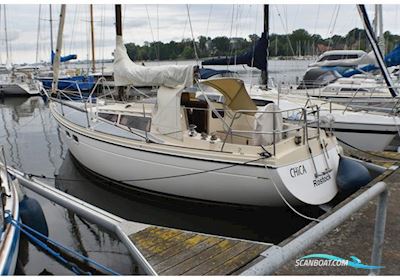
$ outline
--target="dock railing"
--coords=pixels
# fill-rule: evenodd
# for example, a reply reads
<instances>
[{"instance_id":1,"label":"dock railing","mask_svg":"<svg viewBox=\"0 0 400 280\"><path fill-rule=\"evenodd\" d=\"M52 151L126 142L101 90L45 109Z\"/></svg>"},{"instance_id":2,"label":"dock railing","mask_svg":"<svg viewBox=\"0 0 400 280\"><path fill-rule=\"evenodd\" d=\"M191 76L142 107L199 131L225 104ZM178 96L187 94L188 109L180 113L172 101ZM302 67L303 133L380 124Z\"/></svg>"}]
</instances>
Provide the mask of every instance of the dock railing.
<instances>
[{"instance_id":1,"label":"dock railing","mask_svg":"<svg viewBox=\"0 0 400 280\"><path fill-rule=\"evenodd\" d=\"M7 167L8 172L17 178L21 184L36 193L63 207L72 211L83 218L100 226L116 235L127 248L130 254L144 272L148 275L158 275L142 254L129 238L129 226L130 222L83 201L73 196L67 194L53 187L47 185L11 167Z\"/></svg>"},{"instance_id":2,"label":"dock railing","mask_svg":"<svg viewBox=\"0 0 400 280\"><path fill-rule=\"evenodd\" d=\"M376 183L358 196L348 202L319 222L315 222L306 230L301 230L294 239L288 241L283 241L281 246L274 246L268 249L261 254L264 259L243 271L240 275L268 275L272 274L288 262L321 239L335 228L339 226L351 216L372 200L378 197L378 203L376 212L375 227L372 246L371 263L372 266L380 266L382 255L388 203L388 191L384 182L381 181ZM380 268L371 270L370 275L379 275Z\"/></svg>"}]
</instances>

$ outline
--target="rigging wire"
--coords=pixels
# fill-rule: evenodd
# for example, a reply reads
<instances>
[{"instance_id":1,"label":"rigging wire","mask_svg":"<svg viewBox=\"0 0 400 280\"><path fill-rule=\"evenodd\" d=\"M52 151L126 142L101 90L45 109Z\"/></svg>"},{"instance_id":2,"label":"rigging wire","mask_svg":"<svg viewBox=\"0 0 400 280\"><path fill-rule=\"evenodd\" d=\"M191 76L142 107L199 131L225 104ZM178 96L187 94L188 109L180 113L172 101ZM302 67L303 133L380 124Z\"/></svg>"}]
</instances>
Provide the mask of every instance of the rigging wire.
<instances>
[{"instance_id":1,"label":"rigging wire","mask_svg":"<svg viewBox=\"0 0 400 280\"><path fill-rule=\"evenodd\" d=\"M90 26L90 16L89 5L87 5L86 18L86 40L87 52L86 59L87 65L86 63L87 68L86 70L88 75L90 73L91 63L90 54L91 50L90 31L91 27Z\"/></svg>"},{"instance_id":2,"label":"rigging wire","mask_svg":"<svg viewBox=\"0 0 400 280\"><path fill-rule=\"evenodd\" d=\"M71 38L69 46L69 52L72 53L73 47L74 36L73 36L75 33L75 29L77 17L77 14L79 5L75 5L73 21L72 27Z\"/></svg>"},{"instance_id":3,"label":"rigging wire","mask_svg":"<svg viewBox=\"0 0 400 280\"><path fill-rule=\"evenodd\" d=\"M213 8L213 6L211 3L209 12L208 17L206 31L205 36L207 40L208 37L209 28L210 20Z\"/></svg>"},{"instance_id":4,"label":"rigging wire","mask_svg":"<svg viewBox=\"0 0 400 280\"><path fill-rule=\"evenodd\" d=\"M233 28L234 18L235 10L235 6L233 3L232 8L232 13L230 26L229 41L229 52L231 56L232 54L232 44L230 43L232 38ZM226 66L226 67L228 71L229 67L230 62L229 60Z\"/></svg>"},{"instance_id":5,"label":"rigging wire","mask_svg":"<svg viewBox=\"0 0 400 280\"><path fill-rule=\"evenodd\" d=\"M318 3L317 7L316 18L314 26L314 32L312 33L316 34L317 24L319 20L320 9L320 5Z\"/></svg>"},{"instance_id":6,"label":"rigging wire","mask_svg":"<svg viewBox=\"0 0 400 280\"><path fill-rule=\"evenodd\" d=\"M39 13L38 19L38 23L37 36L36 49L36 53L35 61L36 65L38 62L39 52L39 47L40 27L41 19L40 21L41 15L41 4L39 4L38 10L39 8L38 15Z\"/></svg>"},{"instance_id":7,"label":"rigging wire","mask_svg":"<svg viewBox=\"0 0 400 280\"><path fill-rule=\"evenodd\" d=\"M252 51L251 66L248 71L249 71L250 75L250 90L253 86L254 73L253 71L255 55L255 51L256 41L255 39L252 43ZM258 29L257 28L258 22L258 18L259 10L256 4L255 8L256 10L255 15L254 30Z\"/></svg>"},{"instance_id":8,"label":"rigging wire","mask_svg":"<svg viewBox=\"0 0 400 280\"><path fill-rule=\"evenodd\" d=\"M159 6L157 3L156 8L156 16L157 22L156 20L157 24L157 40L156 44L157 56L158 61L160 61L160 47L159 30Z\"/></svg>"},{"instance_id":9,"label":"rigging wire","mask_svg":"<svg viewBox=\"0 0 400 280\"><path fill-rule=\"evenodd\" d=\"M186 29L188 21L188 20L186 17L184 28L183 27L182 40L186 39L185 38Z\"/></svg>"},{"instance_id":10,"label":"rigging wire","mask_svg":"<svg viewBox=\"0 0 400 280\"><path fill-rule=\"evenodd\" d=\"M102 5L101 18L101 28L100 32L101 42L101 72L103 76L104 74L104 67L105 61L104 63L105 55L105 28L106 22L105 24L106 19L105 14L105 5Z\"/></svg>"},{"instance_id":11,"label":"rigging wire","mask_svg":"<svg viewBox=\"0 0 400 280\"><path fill-rule=\"evenodd\" d=\"M295 56L295 53L291 43L291 41L288 34L290 33L288 33L287 24L285 27L285 25L280 12L278 7L276 6L278 5L274 5L275 9L276 7L277 14L281 22L282 26L283 27L286 34L286 36L285 36L287 39L290 50L293 56Z\"/></svg>"},{"instance_id":12,"label":"rigging wire","mask_svg":"<svg viewBox=\"0 0 400 280\"><path fill-rule=\"evenodd\" d=\"M145 7L147 15L149 25L152 38L152 40L153 42L156 55L157 57L157 45L155 39L153 30L150 17L147 5L146 3ZM156 58L159 60L159 57Z\"/></svg>"},{"instance_id":13,"label":"rigging wire","mask_svg":"<svg viewBox=\"0 0 400 280\"><path fill-rule=\"evenodd\" d=\"M193 43L193 47L196 61L197 65L199 65L199 59L198 55L197 50L195 39L192 26L190 15L189 4L186 4L187 13L190 29Z\"/></svg>"},{"instance_id":14,"label":"rigging wire","mask_svg":"<svg viewBox=\"0 0 400 280\"><path fill-rule=\"evenodd\" d=\"M336 24L340 9L341 6L339 5L337 5L337 8L334 20L332 25L332 29L331 30L330 35L334 35L333 34ZM332 37L329 41L328 46L329 49L330 47L333 42Z\"/></svg>"},{"instance_id":15,"label":"rigging wire","mask_svg":"<svg viewBox=\"0 0 400 280\"><path fill-rule=\"evenodd\" d=\"M2 5L0 3L0 27L1 29L1 25L2 21L1 22L2 16L2 12L1 14L2 9ZM0 64L4 64L2 62L2 52L0 52ZM4 41L2 40L0 40L0 43L3 47L4 45Z\"/></svg>"}]
</instances>

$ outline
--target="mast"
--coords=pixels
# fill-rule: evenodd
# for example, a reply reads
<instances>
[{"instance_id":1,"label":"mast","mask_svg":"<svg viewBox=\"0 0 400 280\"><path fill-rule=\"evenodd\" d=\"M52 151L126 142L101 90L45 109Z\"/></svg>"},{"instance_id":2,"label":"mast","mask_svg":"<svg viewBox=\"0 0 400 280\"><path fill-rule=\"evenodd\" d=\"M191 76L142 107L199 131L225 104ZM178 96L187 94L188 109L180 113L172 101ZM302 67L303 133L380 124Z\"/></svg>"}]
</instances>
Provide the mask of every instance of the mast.
<instances>
[{"instance_id":1,"label":"mast","mask_svg":"<svg viewBox=\"0 0 400 280\"><path fill-rule=\"evenodd\" d=\"M7 5L3 4L3 8L4 22L5 39L6 51L6 67L10 62L9 51L9 47L7 31L7 27L6 10L6 6Z\"/></svg>"},{"instance_id":2,"label":"mast","mask_svg":"<svg viewBox=\"0 0 400 280\"><path fill-rule=\"evenodd\" d=\"M39 4L39 9L38 26L37 37L36 54L36 63L38 63L39 55L39 45L40 29L41 13L41 4Z\"/></svg>"},{"instance_id":3,"label":"mast","mask_svg":"<svg viewBox=\"0 0 400 280\"><path fill-rule=\"evenodd\" d=\"M367 14L365 7L365 5L362 5L358 4L357 6L361 19L363 22L367 37L370 43L376 57L377 62L390 92L393 98L397 97L398 95L397 90L396 90L386 67L381 50L379 49L377 41Z\"/></svg>"},{"instance_id":4,"label":"mast","mask_svg":"<svg viewBox=\"0 0 400 280\"><path fill-rule=\"evenodd\" d=\"M385 55L385 43L384 36L383 23L382 4L377 4L377 10L378 14L377 23L378 30L377 34L378 40L378 44L383 55Z\"/></svg>"},{"instance_id":5,"label":"mast","mask_svg":"<svg viewBox=\"0 0 400 280\"><path fill-rule=\"evenodd\" d=\"M115 7L115 11L116 29L116 36L122 36L122 29L121 10L121 6L120 4L116 4ZM119 98L121 101L125 100L125 90L123 86L118 86L118 94Z\"/></svg>"},{"instance_id":6,"label":"mast","mask_svg":"<svg viewBox=\"0 0 400 280\"><path fill-rule=\"evenodd\" d=\"M269 52L268 54L269 40L269 5L264 5L264 35L266 39L265 47L266 55L266 61L265 68L266 69L262 70L261 77L262 81L262 85L266 85L264 86L268 87L268 60Z\"/></svg>"},{"instance_id":7,"label":"mast","mask_svg":"<svg viewBox=\"0 0 400 280\"><path fill-rule=\"evenodd\" d=\"M95 46L94 33L94 29L93 12L93 4L90 4L90 14L91 32L91 41L92 59L92 72L94 73L96 71L95 60Z\"/></svg>"},{"instance_id":8,"label":"mast","mask_svg":"<svg viewBox=\"0 0 400 280\"><path fill-rule=\"evenodd\" d=\"M50 16L49 14L50 18L49 20L50 22L50 35L51 51L51 55L52 57L52 53L54 49L53 44L53 27L52 10L52 6L53 5L49 4L49 10Z\"/></svg>"},{"instance_id":9,"label":"mast","mask_svg":"<svg viewBox=\"0 0 400 280\"><path fill-rule=\"evenodd\" d=\"M52 94L55 94L57 90L58 86L59 71L60 63L61 51L62 47L63 33L65 19L66 5L62 3L61 7L59 23L57 39L56 50L54 59L53 64L53 75L52 90Z\"/></svg>"}]
</instances>

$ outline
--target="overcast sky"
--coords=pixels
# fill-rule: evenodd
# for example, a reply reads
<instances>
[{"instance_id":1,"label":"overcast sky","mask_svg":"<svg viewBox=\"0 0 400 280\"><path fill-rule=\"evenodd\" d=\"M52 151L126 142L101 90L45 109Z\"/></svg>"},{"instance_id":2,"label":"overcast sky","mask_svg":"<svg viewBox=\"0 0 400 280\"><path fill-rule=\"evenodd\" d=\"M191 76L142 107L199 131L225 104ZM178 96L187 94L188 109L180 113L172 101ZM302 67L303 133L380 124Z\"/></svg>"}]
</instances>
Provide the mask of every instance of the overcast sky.
<instances>
[{"instance_id":1,"label":"overcast sky","mask_svg":"<svg viewBox=\"0 0 400 280\"><path fill-rule=\"evenodd\" d=\"M333 34L343 35L353 28L362 26L355 5L301 5L270 5L270 32L283 34L302 27L312 33L317 33L327 38ZM124 41L140 44L146 41L160 40L166 42L172 40L179 41L183 38L192 38L186 5L160 5L123 5L123 27ZM39 60L49 60L50 46L49 4L41 5L40 33L38 37L39 5L6 5L8 36L11 46L13 63L35 62L37 50ZM260 34L262 30L263 5L197 5L189 5L189 11L194 37L201 35L211 36L245 37L249 34L255 33ZM67 5L67 12L64 33L64 54L74 53L78 54L79 59L86 59L90 48L89 5ZM114 5L94 5L96 53L96 58L110 58L115 44ZM383 5L384 29L400 35L399 5ZM4 26L4 16L2 7L0 22L0 45L1 63L5 63ZM59 5L53 5L54 46L55 45L58 27ZM366 5L372 20L374 9L373 5Z\"/></svg>"}]
</instances>

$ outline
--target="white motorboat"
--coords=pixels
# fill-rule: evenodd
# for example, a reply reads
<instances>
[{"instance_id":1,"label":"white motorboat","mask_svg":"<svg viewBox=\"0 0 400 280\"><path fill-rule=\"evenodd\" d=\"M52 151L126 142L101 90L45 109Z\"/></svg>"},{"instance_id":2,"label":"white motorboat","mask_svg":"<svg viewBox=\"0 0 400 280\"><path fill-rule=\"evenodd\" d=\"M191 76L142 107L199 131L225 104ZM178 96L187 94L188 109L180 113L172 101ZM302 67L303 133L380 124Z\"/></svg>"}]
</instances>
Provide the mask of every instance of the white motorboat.
<instances>
[{"instance_id":1,"label":"white motorboat","mask_svg":"<svg viewBox=\"0 0 400 280\"><path fill-rule=\"evenodd\" d=\"M312 105L318 105L320 109L319 111L321 122L319 123L320 127L329 130L333 130L337 138L344 144L348 144L359 149L373 151L383 151L392 142L395 137L399 135L400 127L400 117L379 112L363 111L355 111L346 106L320 100L316 98L308 98L304 96L294 95L280 95L254 87L251 96L257 105L262 106L272 102L278 104L280 108L287 110L291 108L306 107ZM295 119L301 116L286 115L287 118Z\"/></svg>"},{"instance_id":2,"label":"white motorboat","mask_svg":"<svg viewBox=\"0 0 400 280\"><path fill-rule=\"evenodd\" d=\"M12 71L9 73L0 75L0 95L11 95L15 96L24 95L38 95L43 93L43 87L41 82L32 78L32 74L23 72Z\"/></svg>"},{"instance_id":3,"label":"white motorboat","mask_svg":"<svg viewBox=\"0 0 400 280\"><path fill-rule=\"evenodd\" d=\"M374 63L375 61L374 57L372 52L368 53L362 50L331 50L323 53L319 56L315 62L310 64L309 67L315 67L338 66L352 66L366 64Z\"/></svg>"}]
</instances>

